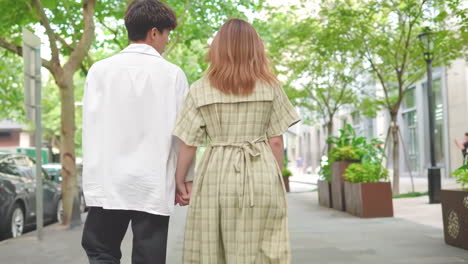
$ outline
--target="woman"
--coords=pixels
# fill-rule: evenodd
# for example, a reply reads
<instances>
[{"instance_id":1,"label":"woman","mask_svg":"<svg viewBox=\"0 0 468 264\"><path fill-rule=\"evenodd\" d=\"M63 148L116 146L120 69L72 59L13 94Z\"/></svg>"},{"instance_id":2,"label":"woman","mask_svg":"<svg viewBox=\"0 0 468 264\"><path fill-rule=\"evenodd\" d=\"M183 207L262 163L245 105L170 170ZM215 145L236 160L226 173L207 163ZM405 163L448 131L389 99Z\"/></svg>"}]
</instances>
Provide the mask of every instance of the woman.
<instances>
[{"instance_id":1,"label":"woman","mask_svg":"<svg viewBox=\"0 0 468 264\"><path fill-rule=\"evenodd\" d=\"M298 116L281 87L275 75L271 72L262 41L252 26L241 19L232 19L222 26L213 41L208 53L209 69L203 78L192 85L174 132L184 143L181 147L176 171L177 193L180 203L187 202L191 191L190 185L185 184L185 177L195 155L196 147L207 145L203 158L198 165L186 223L183 263L224 264L290 263L290 251L287 218L287 203L281 174L284 149L282 135L289 127L299 121Z\"/></svg>"}]
</instances>

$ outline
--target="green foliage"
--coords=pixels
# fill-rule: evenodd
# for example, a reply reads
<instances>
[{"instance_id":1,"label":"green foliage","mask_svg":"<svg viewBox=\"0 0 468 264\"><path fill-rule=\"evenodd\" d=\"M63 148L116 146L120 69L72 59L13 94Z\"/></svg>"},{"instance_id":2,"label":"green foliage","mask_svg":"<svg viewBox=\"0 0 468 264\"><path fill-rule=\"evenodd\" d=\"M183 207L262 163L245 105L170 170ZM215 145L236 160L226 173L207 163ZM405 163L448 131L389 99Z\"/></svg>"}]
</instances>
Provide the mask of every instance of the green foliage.
<instances>
[{"instance_id":1,"label":"green foliage","mask_svg":"<svg viewBox=\"0 0 468 264\"><path fill-rule=\"evenodd\" d=\"M428 192L412 192L403 194L395 195L392 197L396 199L403 198L413 198L417 197L426 196L428 195Z\"/></svg>"},{"instance_id":2,"label":"green foliage","mask_svg":"<svg viewBox=\"0 0 468 264\"><path fill-rule=\"evenodd\" d=\"M354 129L349 124L345 128L340 130L340 134L337 136L328 137L327 142L335 145L329 152L329 162L342 161L356 161L361 162L349 166L345 173L345 179L350 182L376 182L388 179L388 170L381 165L382 161L385 156L384 150L382 146L383 142L375 138L368 141L365 137L358 137ZM325 174L327 169L324 165L323 169Z\"/></svg>"},{"instance_id":3,"label":"green foliage","mask_svg":"<svg viewBox=\"0 0 468 264\"><path fill-rule=\"evenodd\" d=\"M354 183L366 183L373 182L388 181L388 170L380 164L364 163L354 163L348 167L343 175L346 181Z\"/></svg>"},{"instance_id":4,"label":"green foliage","mask_svg":"<svg viewBox=\"0 0 468 264\"><path fill-rule=\"evenodd\" d=\"M325 180L329 182L331 182L331 169L328 157L327 156L323 156L321 160L321 163L319 172L319 176L321 180Z\"/></svg>"},{"instance_id":5,"label":"green foliage","mask_svg":"<svg viewBox=\"0 0 468 264\"><path fill-rule=\"evenodd\" d=\"M374 138L373 138L369 141L364 143L363 149L364 153L362 157L362 162L365 163L380 164L385 157L385 152L383 146L384 142L378 139Z\"/></svg>"},{"instance_id":6,"label":"green foliage","mask_svg":"<svg viewBox=\"0 0 468 264\"><path fill-rule=\"evenodd\" d=\"M194 81L200 77L206 68L205 56L207 49L208 41L219 28L228 18L235 17L246 18L245 13L252 13L260 9L263 5L263 0L211 0L189 1L167 0L166 3L174 9L178 17L179 26L171 35L171 40L166 50L168 60L180 66L185 71L190 82ZM22 81L22 69L21 58L9 51L4 50L4 43L21 46L22 27L26 27L40 36L45 46L50 46L50 42L42 24L37 9L31 1L23 0L0 0L2 18L0 25L0 119L7 118L23 123L24 119ZM96 25L95 40L79 72L74 75L75 95L75 100L80 103L82 95L85 76L89 68L94 62L115 54L128 45L127 35L124 25L123 19L128 0L99 0L96 5L94 19ZM68 59L73 49L81 39L83 32L83 1L63 0L41 0L44 10L57 37L57 45L62 66ZM59 91L54 79L44 78L43 102L44 136L46 140L60 140L61 112ZM75 135L76 155L81 156L81 108L77 106L75 114L76 131ZM48 58L50 54L43 54L43 57Z\"/></svg>"},{"instance_id":7,"label":"green foliage","mask_svg":"<svg viewBox=\"0 0 468 264\"><path fill-rule=\"evenodd\" d=\"M361 99L359 100L357 105L354 105L355 109L360 113L365 116L367 117L374 118L377 116L378 111L379 111L385 106L384 101L380 100L380 98L375 98L375 96L369 96L363 95Z\"/></svg>"},{"instance_id":8,"label":"green foliage","mask_svg":"<svg viewBox=\"0 0 468 264\"><path fill-rule=\"evenodd\" d=\"M293 103L303 109L303 117L310 122L326 120L332 120L335 115L342 107L356 103L357 76L359 72L360 60L350 45L339 44L339 35L331 33L325 26L326 22L311 11L304 11L311 2L302 1L297 5L289 4L287 10L281 10L271 9L266 20L255 23L262 36L265 40L276 71L285 81L286 90Z\"/></svg>"},{"instance_id":9,"label":"green foliage","mask_svg":"<svg viewBox=\"0 0 468 264\"><path fill-rule=\"evenodd\" d=\"M366 138L364 137L359 137L357 136L355 131L351 125L347 124L344 129L340 129L339 131L339 135L337 136L329 136L327 139L327 143L335 145L336 147L340 147L351 146L355 148L359 148L363 146L366 142Z\"/></svg>"},{"instance_id":10,"label":"green foliage","mask_svg":"<svg viewBox=\"0 0 468 264\"><path fill-rule=\"evenodd\" d=\"M358 137L355 131L351 125L347 124L344 129L340 129L338 136L331 136L327 138L327 144L333 144L334 146L329 152L329 158L330 162L341 161L361 161L365 155L366 139L365 137Z\"/></svg>"},{"instance_id":11,"label":"green foliage","mask_svg":"<svg viewBox=\"0 0 468 264\"><path fill-rule=\"evenodd\" d=\"M323 25L330 34L338 36L341 40L339 44L345 46L351 46L363 58L361 67L367 70L369 83L377 82L382 91L369 96L370 100L375 100L374 106L382 106L389 115L392 120L396 120L407 90L424 77L426 69L426 63L423 55L424 51L419 41L418 36L428 24L432 26L433 36L433 42L434 66L444 66L450 63L453 59L461 57L466 52L468 31L468 12L461 0L432 1L416 0L396 0L392 1L378 0L354 1L326 0L321 4L320 15L327 22ZM394 167L398 167L399 155L398 138L393 137L394 151L396 156L393 160ZM358 108L368 115L374 115L374 109ZM396 181L399 177L399 171L395 169L393 177ZM398 188L393 190L398 193ZM369 105L370 101L364 103Z\"/></svg>"},{"instance_id":12,"label":"green foliage","mask_svg":"<svg viewBox=\"0 0 468 264\"><path fill-rule=\"evenodd\" d=\"M287 154L284 155L283 163L283 167L286 168L287 168L289 163L289 159Z\"/></svg>"},{"instance_id":13,"label":"green foliage","mask_svg":"<svg viewBox=\"0 0 468 264\"><path fill-rule=\"evenodd\" d=\"M468 164L466 164L461 167L451 174L455 177L455 178L457 182L461 184L463 189L468 189Z\"/></svg>"},{"instance_id":14,"label":"green foliage","mask_svg":"<svg viewBox=\"0 0 468 264\"><path fill-rule=\"evenodd\" d=\"M361 161L364 154L364 150L351 146L345 146L341 147L333 147L329 153L330 162L347 161Z\"/></svg>"},{"instance_id":15,"label":"green foliage","mask_svg":"<svg viewBox=\"0 0 468 264\"><path fill-rule=\"evenodd\" d=\"M332 136L327 138L327 143L335 145L330 151L329 154L331 162L338 161L361 161L364 163L380 164L385 156L385 154L382 141L378 139L374 138L368 141L365 137L358 137L355 131L351 125L347 124L344 129L340 129L338 136Z\"/></svg>"},{"instance_id":16,"label":"green foliage","mask_svg":"<svg viewBox=\"0 0 468 264\"><path fill-rule=\"evenodd\" d=\"M0 55L0 119L9 119L18 122L23 122L25 112L24 107L24 103L22 69L23 65L20 58L6 52L2 52Z\"/></svg>"},{"instance_id":17,"label":"green foliage","mask_svg":"<svg viewBox=\"0 0 468 264\"><path fill-rule=\"evenodd\" d=\"M283 175L283 177L288 177L292 176L292 172L288 169L283 169L282 173Z\"/></svg>"}]
</instances>

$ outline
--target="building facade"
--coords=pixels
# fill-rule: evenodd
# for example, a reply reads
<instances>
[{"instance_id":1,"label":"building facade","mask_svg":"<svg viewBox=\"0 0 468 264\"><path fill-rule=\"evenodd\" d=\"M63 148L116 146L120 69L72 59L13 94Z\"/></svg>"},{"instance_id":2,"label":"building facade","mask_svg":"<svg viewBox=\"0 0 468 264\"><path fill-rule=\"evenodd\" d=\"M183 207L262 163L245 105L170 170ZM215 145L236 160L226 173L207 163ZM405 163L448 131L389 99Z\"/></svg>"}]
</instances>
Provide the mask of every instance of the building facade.
<instances>
[{"instance_id":1,"label":"building facade","mask_svg":"<svg viewBox=\"0 0 468 264\"><path fill-rule=\"evenodd\" d=\"M468 64L466 60L460 59L453 62L450 66L433 69L433 89L434 107L430 110L433 112L435 127L435 139L430 143L429 134L429 120L427 86L427 81L425 77L408 90L399 112L398 123L401 132L400 143L400 172L402 176L409 176L410 172L414 177L427 177L427 171L430 161L430 144L434 144L437 164L442 170L443 177L450 177L450 173L462 165L462 157L461 150L454 144L455 140L462 140L465 132L468 132ZM334 135L347 124L351 124L360 136L377 137L385 141L390 123L388 113L380 111L375 118L364 117L350 109L343 109L334 120ZM324 125L317 125L311 126L301 125L297 130L298 141L303 143L298 155L310 159L306 163L310 170L315 171L319 165L325 149L326 129ZM391 169L392 165L391 155L386 165ZM374 83L374 89L378 90Z\"/></svg>"}]
</instances>

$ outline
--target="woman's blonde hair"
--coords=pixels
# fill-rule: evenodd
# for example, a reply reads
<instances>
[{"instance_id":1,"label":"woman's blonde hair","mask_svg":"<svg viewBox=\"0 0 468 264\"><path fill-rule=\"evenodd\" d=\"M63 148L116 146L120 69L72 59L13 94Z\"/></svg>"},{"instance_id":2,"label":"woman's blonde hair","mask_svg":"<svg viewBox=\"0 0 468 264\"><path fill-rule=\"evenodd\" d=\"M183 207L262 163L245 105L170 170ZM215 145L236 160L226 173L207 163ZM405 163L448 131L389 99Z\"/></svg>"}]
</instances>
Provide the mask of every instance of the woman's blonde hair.
<instances>
[{"instance_id":1,"label":"woman's blonde hair","mask_svg":"<svg viewBox=\"0 0 468 264\"><path fill-rule=\"evenodd\" d=\"M211 86L227 94L246 95L252 93L258 80L264 81L270 84L276 84L280 82L272 71L266 54L264 45L262 40L252 25L245 21L240 19L231 19L224 24L216 35L209 49L207 59L210 65L207 71L207 76L210 82Z\"/></svg>"}]
</instances>

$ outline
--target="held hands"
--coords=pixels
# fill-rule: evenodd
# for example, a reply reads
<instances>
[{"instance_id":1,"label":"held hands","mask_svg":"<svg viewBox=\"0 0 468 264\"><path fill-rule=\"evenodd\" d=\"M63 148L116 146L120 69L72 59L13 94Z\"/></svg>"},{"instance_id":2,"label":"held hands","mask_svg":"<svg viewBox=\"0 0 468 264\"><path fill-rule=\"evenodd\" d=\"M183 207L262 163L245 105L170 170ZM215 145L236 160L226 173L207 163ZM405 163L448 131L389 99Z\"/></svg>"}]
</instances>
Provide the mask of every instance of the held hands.
<instances>
[{"instance_id":1,"label":"held hands","mask_svg":"<svg viewBox=\"0 0 468 264\"><path fill-rule=\"evenodd\" d=\"M179 206L186 206L189 204L192 191L193 182L180 182L176 183L176 192L175 203L176 205L179 204Z\"/></svg>"}]
</instances>

